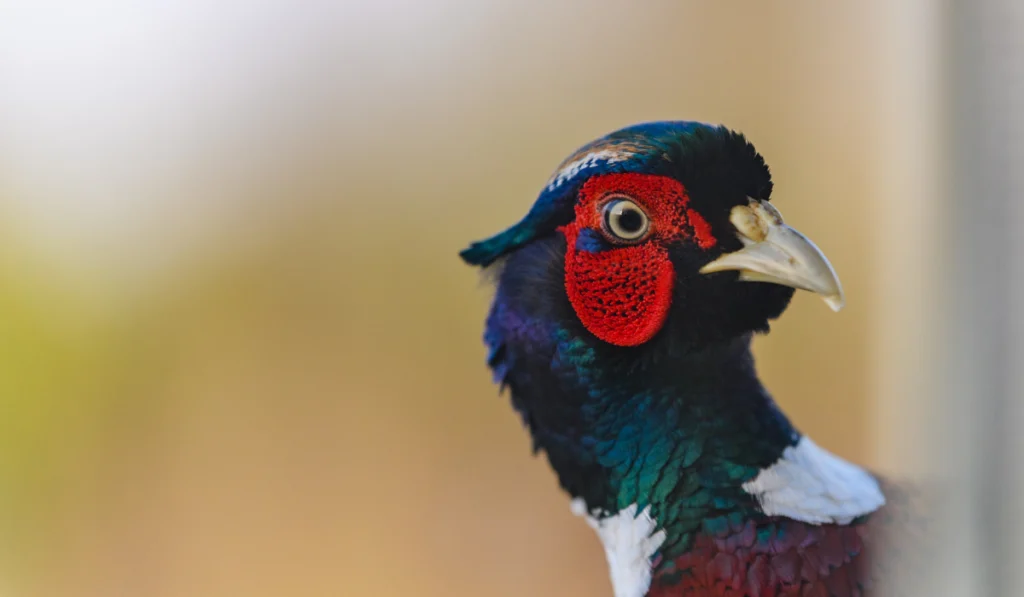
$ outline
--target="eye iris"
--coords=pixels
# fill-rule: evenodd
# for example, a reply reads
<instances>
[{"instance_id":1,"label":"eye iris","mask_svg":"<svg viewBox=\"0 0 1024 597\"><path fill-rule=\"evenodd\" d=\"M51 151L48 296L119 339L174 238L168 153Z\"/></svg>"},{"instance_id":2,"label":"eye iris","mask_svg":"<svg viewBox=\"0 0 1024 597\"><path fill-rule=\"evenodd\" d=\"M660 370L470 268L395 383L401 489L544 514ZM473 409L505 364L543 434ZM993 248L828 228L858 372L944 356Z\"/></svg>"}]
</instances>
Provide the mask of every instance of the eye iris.
<instances>
[{"instance_id":1,"label":"eye iris","mask_svg":"<svg viewBox=\"0 0 1024 597\"><path fill-rule=\"evenodd\" d=\"M605 227L607 232L620 239L633 241L642 238L646 233L649 226L648 216L635 204L631 201L623 199L608 204L605 209Z\"/></svg>"}]
</instances>

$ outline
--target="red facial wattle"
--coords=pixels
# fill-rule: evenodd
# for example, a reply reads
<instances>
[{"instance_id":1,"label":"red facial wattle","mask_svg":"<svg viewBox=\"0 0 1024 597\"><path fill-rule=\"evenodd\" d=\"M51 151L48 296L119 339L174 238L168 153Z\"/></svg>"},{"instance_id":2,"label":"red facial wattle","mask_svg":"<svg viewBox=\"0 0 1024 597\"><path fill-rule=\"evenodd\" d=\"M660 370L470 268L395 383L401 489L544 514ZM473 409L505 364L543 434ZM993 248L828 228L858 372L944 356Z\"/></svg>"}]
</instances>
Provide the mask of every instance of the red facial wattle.
<instances>
[{"instance_id":1,"label":"red facial wattle","mask_svg":"<svg viewBox=\"0 0 1024 597\"><path fill-rule=\"evenodd\" d=\"M683 186L673 178L632 173L618 173L595 176L584 183L577 198L575 221L561 228L566 238L565 283L568 296L576 314L587 329L603 341L620 346L636 346L650 340L663 326L671 304L675 272L668 253L668 243L689 239L703 249L714 247L716 241L706 220L688 206L689 198ZM650 228L643 238L633 243L624 243L609 235L603 227L603 208L611 201L625 196L643 209L650 221ZM577 245L581 234L602 234L608 240L609 248L594 252Z\"/></svg>"}]
</instances>

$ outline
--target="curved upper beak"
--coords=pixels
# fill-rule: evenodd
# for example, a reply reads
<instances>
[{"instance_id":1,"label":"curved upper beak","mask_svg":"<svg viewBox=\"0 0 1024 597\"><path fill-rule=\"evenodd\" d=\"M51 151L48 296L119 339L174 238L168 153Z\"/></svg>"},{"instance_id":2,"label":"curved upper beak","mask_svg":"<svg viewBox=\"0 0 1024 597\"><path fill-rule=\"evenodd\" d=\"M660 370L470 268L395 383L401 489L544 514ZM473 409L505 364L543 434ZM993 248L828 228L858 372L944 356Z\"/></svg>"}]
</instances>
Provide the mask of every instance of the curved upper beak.
<instances>
[{"instance_id":1,"label":"curved upper beak","mask_svg":"<svg viewBox=\"0 0 1024 597\"><path fill-rule=\"evenodd\" d=\"M768 282L810 291L820 295L833 311L839 311L845 304L844 294L838 277L825 255L813 242L798 231L784 223L780 213L766 201L751 201L748 205L733 207L730 220L736 228L738 237L745 246L740 250L725 254L707 264L699 271L704 274L730 270L740 271L740 281Z\"/></svg>"}]
</instances>

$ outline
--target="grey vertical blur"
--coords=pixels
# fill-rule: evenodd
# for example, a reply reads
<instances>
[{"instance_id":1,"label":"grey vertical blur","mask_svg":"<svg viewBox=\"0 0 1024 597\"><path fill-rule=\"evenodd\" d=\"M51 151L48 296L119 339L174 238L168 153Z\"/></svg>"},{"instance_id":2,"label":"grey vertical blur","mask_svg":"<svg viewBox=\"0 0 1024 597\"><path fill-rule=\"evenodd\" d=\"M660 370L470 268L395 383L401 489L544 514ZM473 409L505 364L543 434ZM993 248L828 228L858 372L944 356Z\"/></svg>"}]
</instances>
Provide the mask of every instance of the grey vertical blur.
<instances>
[{"instance_id":1,"label":"grey vertical blur","mask_svg":"<svg viewBox=\"0 0 1024 597\"><path fill-rule=\"evenodd\" d=\"M949 409L947 423L937 438L937 457L947 460L955 482L948 491L944 514L942 589L938 594L1000 596L1020 594L1019 566L1024 560L1020 538L1024 536L1024 464L1020 434L1024 419L1019 388L1024 387L1020 366L1024 340L1024 327L1019 309L1024 303L1024 290L1021 240L1024 154L1024 53L1024 5L1017 0L951 3L947 17L951 126L947 134L951 168L949 208L945 239L945 253L951 262L944 280L946 359L944 397Z\"/></svg>"}]
</instances>

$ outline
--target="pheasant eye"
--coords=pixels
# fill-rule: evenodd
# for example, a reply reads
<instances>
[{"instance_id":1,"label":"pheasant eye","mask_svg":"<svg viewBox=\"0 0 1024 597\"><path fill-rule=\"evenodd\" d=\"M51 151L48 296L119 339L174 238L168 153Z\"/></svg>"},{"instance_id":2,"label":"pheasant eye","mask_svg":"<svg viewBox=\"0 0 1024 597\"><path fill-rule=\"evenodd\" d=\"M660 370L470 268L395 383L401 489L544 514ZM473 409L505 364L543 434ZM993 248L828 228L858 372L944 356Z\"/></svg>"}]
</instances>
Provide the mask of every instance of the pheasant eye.
<instances>
[{"instance_id":1,"label":"pheasant eye","mask_svg":"<svg viewBox=\"0 0 1024 597\"><path fill-rule=\"evenodd\" d=\"M650 221L646 213L633 201L624 198L611 200L605 207L603 220L605 232L616 239L624 241L637 241L646 235L650 226Z\"/></svg>"}]
</instances>

